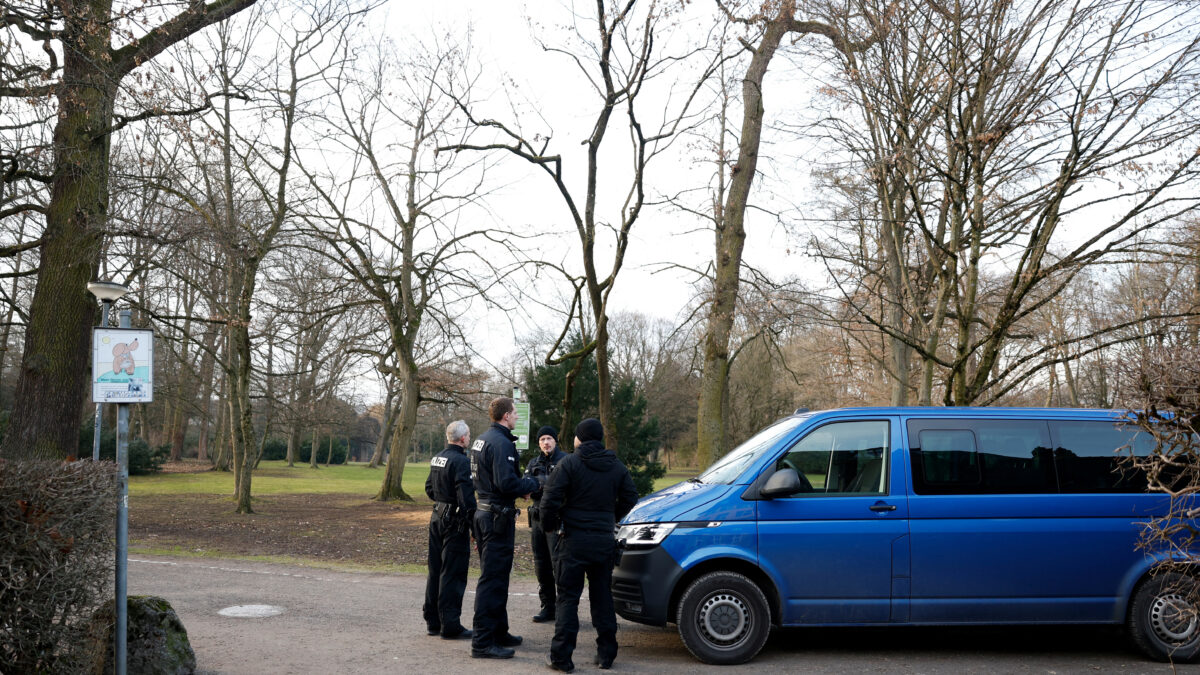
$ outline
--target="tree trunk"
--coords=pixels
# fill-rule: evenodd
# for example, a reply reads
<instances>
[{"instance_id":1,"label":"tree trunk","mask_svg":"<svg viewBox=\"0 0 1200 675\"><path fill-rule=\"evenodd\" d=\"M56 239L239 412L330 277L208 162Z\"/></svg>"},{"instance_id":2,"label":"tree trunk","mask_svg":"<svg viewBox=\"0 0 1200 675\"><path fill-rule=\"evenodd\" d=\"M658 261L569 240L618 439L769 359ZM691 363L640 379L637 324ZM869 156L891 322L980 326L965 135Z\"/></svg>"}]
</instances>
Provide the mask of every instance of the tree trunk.
<instances>
[{"instance_id":1,"label":"tree trunk","mask_svg":"<svg viewBox=\"0 0 1200 675\"><path fill-rule=\"evenodd\" d=\"M598 326L595 355L597 367L598 399L599 414L604 430L604 438L605 446L615 452L619 446L620 440L616 425L612 404L612 388L608 349L609 338L607 328L607 315L598 317Z\"/></svg>"},{"instance_id":2,"label":"tree trunk","mask_svg":"<svg viewBox=\"0 0 1200 675\"><path fill-rule=\"evenodd\" d=\"M382 462L385 447L390 441L396 417L396 411L394 407L396 392L389 386L384 409L384 417L379 438L378 438L367 468L378 468Z\"/></svg>"},{"instance_id":3,"label":"tree trunk","mask_svg":"<svg viewBox=\"0 0 1200 675\"><path fill-rule=\"evenodd\" d=\"M412 501L412 497L402 489L402 480L408 452L415 430L420 398L420 390L416 378L415 370L402 365L400 369L400 389L401 405L392 438L384 478L380 490L375 499L381 501L399 500Z\"/></svg>"},{"instance_id":4,"label":"tree trunk","mask_svg":"<svg viewBox=\"0 0 1200 675\"><path fill-rule=\"evenodd\" d=\"M250 342L248 331L250 326L249 297L253 290L253 280L244 281L242 297L239 303L241 312L237 326L232 327L234 348L238 354L236 375L232 386L238 417L233 420L235 469L238 473L237 482L237 513L252 513L251 500L251 487L254 458L253 446L254 434L250 394L251 365Z\"/></svg>"},{"instance_id":5,"label":"tree trunk","mask_svg":"<svg viewBox=\"0 0 1200 675\"><path fill-rule=\"evenodd\" d=\"M314 427L310 445L310 467L315 469L319 467L318 463L319 441L319 427Z\"/></svg>"},{"instance_id":6,"label":"tree trunk","mask_svg":"<svg viewBox=\"0 0 1200 675\"><path fill-rule=\"evenodd\" d=\"M296 450L299 442L299 427L293 422L289 430L287 445L287 452L286 461L288 467L294 467Z\"/></svg>"},{"instance_id":7,"label":"tree trunk","mask_svg":"<svg viewBox=\"0 0 1200 675\"><path fill-rule=\"evenodd\" d=\"M742 83L743 115L737 163L733 166L729 190L724 207L716 216L713 296L710 304L704 340L704 358L697 412L697 462L706 468L725 451L726 410L724 406L729 376L729 342L735 315L745 237L744 216L756 171L764 113L762 84L771 60L787 29L784 20L769 21L763 37L755 51Z\"/></svg>"},{"instance_id":8,"label":"tree trunk","mask_svg":"<svg viewBox=\"0 0 1200 675\"><path fill-rule=\"evenodd\" d=\"M205 337L205 348L202 355L199 375L203 388L201 393L200 406L201 415L198 444L198 460L208 460L208 440L211 424L212 398L214 387L215 358L213 354L216 344L217 331L209 325Z\"/></svg>"},{"instance_id":9,"label":"tree trunk","mask_svg":"<svg viewBox=\"0 0 1200 675\"><path fill-rule=\"evenodd\" d=\"M101 55L108 55L111 32L109 26L110 2L95 0L92 9L98 16L78 16L92 12L82 11L66 18L63 39L73 47L62 50L63 73L58 95L58 114L53 136L54 171L36 285L29 311L21 369L7 432L0 446L0 457L33 457L58 460L77 452L79 419L86 397L91 352L89 343L98 310L85 285L96 277L108 203L109 128L117 82L105 69Z\"/></svg>"}]
</instances>

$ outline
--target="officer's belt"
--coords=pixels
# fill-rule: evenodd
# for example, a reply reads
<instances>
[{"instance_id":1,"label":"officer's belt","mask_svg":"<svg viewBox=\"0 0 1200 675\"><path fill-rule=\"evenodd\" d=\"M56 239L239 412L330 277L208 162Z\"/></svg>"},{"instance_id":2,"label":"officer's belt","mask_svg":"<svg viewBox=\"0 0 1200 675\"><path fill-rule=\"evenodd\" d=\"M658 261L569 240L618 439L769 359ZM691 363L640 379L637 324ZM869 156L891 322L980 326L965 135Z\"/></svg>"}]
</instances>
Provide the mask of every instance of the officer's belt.
<instances>
[{"instance_id":1,"label":"officer's belt","mask_svg":"<svg viewBox=\"0 0 1200 675\"><path fill-rule=\"evenodd\" d=\"M479 511L490 512L497 515L506 516L515 516L520 514L521 510L513 507L506 507L492 504L488 502L478 502L477 507Z\"/></svg>"}]
</instances>

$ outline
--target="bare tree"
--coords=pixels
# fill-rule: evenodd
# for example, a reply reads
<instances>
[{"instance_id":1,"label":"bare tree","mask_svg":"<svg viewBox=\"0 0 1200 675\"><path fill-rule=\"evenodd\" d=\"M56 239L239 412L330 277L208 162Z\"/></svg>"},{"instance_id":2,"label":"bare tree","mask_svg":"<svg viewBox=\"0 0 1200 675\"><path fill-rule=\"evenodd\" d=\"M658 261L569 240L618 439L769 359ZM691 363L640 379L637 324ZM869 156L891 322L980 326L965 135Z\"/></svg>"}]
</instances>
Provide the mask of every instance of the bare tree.
<instances>
[{"instance_id":1,"label":"bare tree","mask_svg":"<svg viewBox=\"0 0 1200 675\"><path fill-rule=\"evenodd\" d=\"M708 304L697 421L697 461L706 467L726 450L725 422L729 417L727 389L730 365L730 338L736 317L746 235L745 219L758 164L765 111L763 84L770 64L785 37L814 34L828 38L835 50L852 53L869 48L884 31L882 13L845 18L836 23L828 18L835 8L819 3L798 3L792 0L776 3L716 2L728 21L752 28L756 43L742 38L741 43L750 56L741 84L742 119L739 133L733 134L728 125L729 98L723 96L718 119L717 178L713 187L711 214L705 216L713 225L715 244L711 275L711 299ZM729 158L736 151L736 159Z\"/></svg>"},{"instance_id":2,"label":"bare tree","mask_svg":"<svg viewBox=\"0 0 1200 675\"><path fill-rule=\"evenodd\" d=\"M711 62L701 69L696 81L682 92L681 101L664 111L661 99L648 102L654 95L647 90L656 79L669 77L691 56L704 53L703 47L690 47L684 54L659 54L655 49L655 32L668 29L667 12L653 2L641 10L635 0L596 0L591 16L576 14L572 5L568 33L574 45L566 47L541 43L545 51L566 56L577 66L595 94L595 116L589 135L583 141L583 191L576 189L568 182L565 156L550 153L553 132L527 135L519 124L481 118L473 107L460 101L472 124L496 132L492 143L460 143L443 146L443 150L505 151L529 163L550 181L575 228L580 244L582 274L567 274L581 299L586 298L590 321L583 347L557 356L575 323L575 312L584 312L582 301L573 304L559 337L546 356L547 365L574 360L579 367L594 352L597 366L600 420L610 432L604 440L614 449L620 445L612 410L612 378L608 346L608 301L625 261L631 231L646 206L646 174L653 161L667 150L680 130L694 122L693 103L702 83L714 67ZM618 199L605 204L599 189L602 180L623 181L625 186ZM625 114L628 146L620 148L609 134L615 117ZM600 161L609 152L623 152L632 163L623 173ZM598 262L597 246L613 251L609 263ZM645 126L644 117L660 120L652 129ZM599 236L607 230L612 239L602 242ZM575 378L568 374L568 398Z\"/></svg>"},{"instance_id":3,"label":"bare tree","mask_svg":"<svg viewBox=\"0 0 1200 675\"><path fill-rule=\"evenodd\" d=\"M853 321L887 336L895 401L907 388L909 350L922 361L917 402L931 403L936 373L941 374L943 402L956 405L993 403L1062 358L1063 349L1103 334L1117 340L1130 318L1049 344L1014 341L1033 314L1060 293L1088 266L1119 258L1134 248L1141 235L1196 209L1196 154L1189 150L1198 130L1194 108L1200 41L1185 27L1194 24L1194 7L1133 1L1077 3L1047 0L1019 6L980 0L950 7L935 3L908 4L890 16L893 26L877 51L844 53L839 72L824 90L833 107L819 124L843 150L831 182L849 200L849 236L813 238L813 249L830 268L838 293L854 310Z\"/></svg>"},{"instance_id":4,"label":"bare tree","mask_svg":"<svg viewBox=\"0 0 1200 675\"><path fill-rule=\"evenodd\" d=\"M313 235L326 240L332 261L367 294L385 322L388 353L377 361L385 376L397 381L399 405L393 424L387 465L377 500L411 499L400 485L421 402L437 396L440 388L422 368L440 359L445 350L460 350L465 341L459 325L462 314L498 276L480 248L499 241L491 230L463 228L466 213L482 198L483 162L462 163L453 155L435 153L438 146L464 140L469 130L463 126L454 100L441 92L446 89L469 92L472 83L467 50L443 43L405 55L385 41L364 50L379 57L348 60L327 78L335 103L321 121L329 142L339 144L351 159L335 169L305 163L304 170L321 201L321 213L310 214Z\"/></svg>"}]
</instances>

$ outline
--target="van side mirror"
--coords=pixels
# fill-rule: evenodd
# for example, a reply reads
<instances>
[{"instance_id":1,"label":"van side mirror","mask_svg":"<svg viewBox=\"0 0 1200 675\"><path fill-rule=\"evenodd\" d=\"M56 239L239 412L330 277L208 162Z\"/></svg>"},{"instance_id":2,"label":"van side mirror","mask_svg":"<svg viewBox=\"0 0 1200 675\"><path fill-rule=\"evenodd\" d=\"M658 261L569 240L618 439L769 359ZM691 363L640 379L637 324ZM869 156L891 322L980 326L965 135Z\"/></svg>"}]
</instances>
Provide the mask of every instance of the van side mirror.
<instances>
[{"instance_id":1,"label":"van side mirror","mask_svg":"<svg viewBox=\"0 0 1200 675\"><path fill-rule=\"evenodd\" d=\"M796 470L791 468L782 468L773 473L760 491L760 496L767 499L779 497L786 497L803 491L803 485Z\"/></svg>"}]
</instances>

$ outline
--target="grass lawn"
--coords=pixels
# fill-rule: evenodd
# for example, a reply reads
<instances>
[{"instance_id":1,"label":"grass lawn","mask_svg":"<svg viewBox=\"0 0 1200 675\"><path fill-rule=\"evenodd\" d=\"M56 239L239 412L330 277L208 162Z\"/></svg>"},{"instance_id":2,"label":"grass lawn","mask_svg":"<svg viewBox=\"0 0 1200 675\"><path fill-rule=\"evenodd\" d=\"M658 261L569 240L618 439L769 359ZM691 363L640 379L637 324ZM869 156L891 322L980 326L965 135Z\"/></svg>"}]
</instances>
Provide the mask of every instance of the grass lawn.
<instances>
[{"instance_id":1,"label":"grass lawn","mask_svg":"<svg viewBox=\"0 0 1200 675\"><path fill-rule=\"evenodd\" d=\"M283 460L277 461L263 461L253 475L251 489L253 496L263 496L289 494L354 494L370 498L378 492L384 475L383 468L371 469L361 462L313 469L306 464L289 468ZM233 472L204 471L197 473L166 473L130 477L130 493L132 497L177 494L195 494L230 495L233 491ZM424 483L428 473L428 465L424 463L406 465L401 487L414 499L427 501L424 492Z\"/></svg>"},{"instance_id":2,"label":"grass lawn","mask_svg":"<svg viewBox=\"0 0 1200 675\"><path fill-rule=\"evenodd\" d=\"M371 498L378 490L383 479L383 469L369 469L366 464L354 463L313 469L306 464L289 468L283 460L277 461L263 461L253 475L251 490L255 497L286 494L353 494ZM130 477L130 494L134 497L155 495L192 494L229 495L233 493L233 474L229 472L205 471L198 473L169 473ZM402 485L404 490L417 501L426 501L424 485L429 469L427 462L406 464ZM697 471L688 469L674 470L656 481L653 489L658 490L695 476Z\"/></svg>"},{"instance_id":3,"label":"grass lawn","mask_svg":"<svg viewBox=\"0 0 1200 675\"><path fill-rule=\"evenodd\" d=\"M406 465L402 485L416 503L372 501L384 476L383 469L368 469L364 463L314 469L306 465L288 468L283 461L263 461L253 477L254 514L235 514L232 473L206 470L204 463L190 462L188 467L170 466L170 471L155 475L130 477L130 521L131 551L148 554L224 557L252 560L286 561L319 566L387 571L422 571L426 556L429 503L423 491L429 468L425 461ZM519 521L514 573L533 574L524 514ZM696 471L676 470L654 483L658 490L695 475Z\"/></svg>"}]
</instances>

